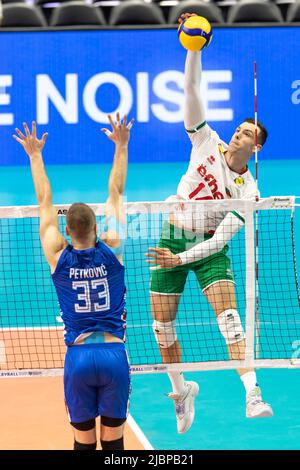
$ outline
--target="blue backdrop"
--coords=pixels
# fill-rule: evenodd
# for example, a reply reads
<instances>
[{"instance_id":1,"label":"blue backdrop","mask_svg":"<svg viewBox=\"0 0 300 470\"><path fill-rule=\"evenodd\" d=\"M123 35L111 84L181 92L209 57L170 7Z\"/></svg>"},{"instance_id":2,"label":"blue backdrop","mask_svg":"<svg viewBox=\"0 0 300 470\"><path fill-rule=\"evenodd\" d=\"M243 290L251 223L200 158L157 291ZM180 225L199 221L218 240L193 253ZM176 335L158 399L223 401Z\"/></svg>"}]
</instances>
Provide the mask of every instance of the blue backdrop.
<instances>
[{"instance_id":1,"label":"blue backdrop","mask_svg":"<svg viewBox=\"0 0 300 470\"><path fill-rule=\"evenodd\" d=\"M98 163L111 161L112 145L99 130L105 123L107 114L118 110L137 119L132 135L130 162L188 161L190 148L183 126L183 76L185 51L178 42L176 30L128 30L110 31L2 32L0 36L0 136L1 140L0 165L21 165L27 162L11 137L15 126L21 127L23 121L37 120L40 132L49 131L49 136L44 155L47 164ZM259 118L269 130L270 136L262 155L268 158L298 158L298 147L296 135L300 114L300 29L296 27L272 27L268 28L241 28L215 29L212 44L203 54L203 94L206 98L207 120L228 141L236 125L246 117L253 115L253 61L257 60Z\"/></svg>"}]
</instances>

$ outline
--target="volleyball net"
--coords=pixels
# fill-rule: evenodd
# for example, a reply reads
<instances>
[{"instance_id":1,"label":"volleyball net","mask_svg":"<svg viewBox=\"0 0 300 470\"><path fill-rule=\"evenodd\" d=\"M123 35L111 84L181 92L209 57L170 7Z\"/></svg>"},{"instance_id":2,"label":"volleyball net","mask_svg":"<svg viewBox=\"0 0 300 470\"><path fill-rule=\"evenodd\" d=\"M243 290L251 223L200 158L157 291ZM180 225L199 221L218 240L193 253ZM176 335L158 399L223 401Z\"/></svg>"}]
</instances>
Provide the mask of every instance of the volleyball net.
<instances>
[{"instance_id":1,"label":"volleyball net","mask_svg":"<svg viewBox=\"0 0 300 470\"><path fill-rule=\"evenodd\" d=\"M150 270L145 255L149 248L157 246L162 235L165 240L171 237L174 243L181 243L184 236L186 249L204 241L227 213L234 211L243 216L246 224L231 240L225 250L232 264L226 268L233 273L237 307L245 333L245 355L239 359L231 360L225 341L220 332L214 311L201 290L202 276L210 278L211 261L215 254L201 261L201 276L198 269L191 269L186 279L180 281L185 285L179 302L176 320L176 329L182 350L182 363L179 369L191 371L240 368L245 367L300 367L300 303L296 256L296 241L299 237L300 227L295 224L295 214L299 210L294 197L269 197L256 202L235 200L184 202L143 202L126 204L127 220L127 237L124 255L127 292L127 335L126 344L133 373L152 373L178 369L178 364L163 364L152 326L153 321L150 299L151 276L155 271ZM42 251L39 236L39 210L37 206L0 207L0 377L15 377L39 375L58 375L62 373L65 350L63 335L63 326L56 294L52 282L49 268ZM105 229L104 204L89 204L96 213L99 233ZM57 206L60 226L63 233L68 206ZM160 271L159 278L172 289L172 278L169 269ZM160 295L161 302L165 304L169 299L168 295ZM259 260L256 266L256 252ZM172 224L175 219L177 228Z\"/></svg>"}]
</instances>

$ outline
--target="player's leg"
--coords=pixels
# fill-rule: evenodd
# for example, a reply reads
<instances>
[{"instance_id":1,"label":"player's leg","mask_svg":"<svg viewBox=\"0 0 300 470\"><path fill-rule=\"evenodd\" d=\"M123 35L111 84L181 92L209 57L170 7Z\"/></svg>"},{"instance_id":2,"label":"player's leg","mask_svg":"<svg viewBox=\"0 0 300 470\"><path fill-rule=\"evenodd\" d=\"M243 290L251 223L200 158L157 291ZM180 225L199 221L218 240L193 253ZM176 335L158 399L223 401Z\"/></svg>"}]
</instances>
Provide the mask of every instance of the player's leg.
<instances>
[{"instance_id":1,"label":"player's leg","mask_svg":"<svg viewBox=\"0 0 300 470\"><path fill-rule=\"evenodd\" d=\"M74 437L74 450L96 450L97 444L96 430L95 423L95 418L87 421L78 423L71 423L73 429Z\"/></svg>"},{"instance_id":2,"label":"player's leg","mask_svg":"<svg viewBox=\"0 0 300 470\"><path fill-rule=\"evenodd\" d=\"M72 427L74 435L74 450L95 450L97 446L96 430L95 425L95 418L98 414L97 409L97 395L94 388L90 386L85 382L85 378L91 374L92 370L92 366L88 351L82 346L74 346L67 349L64 368L64 386L65 402L70 423Z\"/></svg>"},{"instance_id":3,"label":"player's leg","mask_svg":"<svg viewBox=\"0 0 300 470\"><path fill-rule=\"evenodd\" d=\"M173 294L162 294L151 292L151 306L153 318L153 329L161 354L164 363L177 363L181 362L181 347L177 336L175 324L176 316L181 293ZM172 385L172 392L168 396L174 400L175 410L177 422L177 431L181 434L187 431L192 425L194 418L194 401L199 389L198 384L190 381L185 381L183 374L180 370L177 371L167 372ZM183 291L184 286L187 276L187 272L179 276L174 277L171 284L173 289L177 286L179 291ZM157 282L157 273L155 279L152 277L151 289L159 289L158 285L162 288L161 283ZM174 276L174 273L170 272L170 276ZM171 278L168 278L169 283Z\"/></svg>"},{"instance_id":4,"label":"player's leg","mask_svg":"<svg viewBox=\"0 0 300 470\"><path fill-rule=\"evenodd\" d=\"M111 418L103 416L101 418L100 435L100 439L102 450L124 450L124 430L126 418L123 419Z\"/></svg>"},{"instance_id":5,"label":"player's leg","mask_svg":"<svg viewBox=\"0 0 300 470\"><path fill-rule=\"evenodd\" d=\"M164 363L177 363L181 362L181 348L176 331L176 317L181 295L183 292L189 269L185 267L181 267L173 269L162 269L151 271L151 280L150 293L151 307L153 319L153 330ZM169 249L174 253L185 251L187 241L183 229L176 227L172 224L165 222L162 231L160 240L158 246ZM174 372L169 375L173 388L174 393L182 394L184 387L184 380L181 372Z\"/></svg>"},{"instance_id":6,"label":"player's leg","mask_svg":"<svg viewBox=\"0 0 300 470\"><path fill-rule=\"evenodd\" d=\"M181 346L176 334L175 323L176 316L181 294L173 295L162 295L151 292L151 307L154 320L153 327L156 339L159 346L160 352L164 363L177 363L181 362ZM193 422L195 413L194 402L196 396L199 390L198 384L194 382L185 380L182 372L180 370L167 372L172 385L172 393L167 395L174 401L177 424L177 429L180 434L185 433L191 426ZM181 280L183 284L182 289L183 290L187 274ZM154 281L151 286L155 288Z\"/></svg>"},{"instance_id":7,"label":"player's leg","mask_svg":"<svg viewBox=\"0 0 300 470\"><path fill-rule=\"evenodd\" d=\"M220 331L226 342L228 349L230 358L234 360L243 360L245 356L245 335L237 309L233 274L231 268L231 264L230 260L226 255L228 249L227 245L221 252L208 258L195 266L194 271L201 288L209 303L212 307L217 317ZM251 370L242 369L237 371L241 375Z\"/></svg>"},{"instance_id":8,"label":"player's leg","mask_svg":"<svg viewBox=\"0 0 300 470\"><path fill-rule=\"evenodd\" d=\"M103 450L124 450L124 439L123 435L129 407L129 401L131 390L130 370L127 353L123 343L107 343L106 342L99 365L98 411L101 417L100 436L101 446Z\"/></svg>"},{"instance_id":9,"label":"player's leg","mask_svg":"<svg viewBox=\"0 0 300 470\"><path fill-rule=\"evenodd\" d=\"M166 269L155 270L151 272L150 300L153 319L153 331L160 350L161 356L164 363L181 363L181 348L176 331L176 316L181 295L183 292L188 273L188 269L184 268ZM165 222L163 226L161 237L158 246L170 249L174 254L185 250L186 241L182 229L177 228L172 224ZM180 395L185 391L183 374L179 371L177 372L171 372L168 374L172 384L173 392Z\"/></svg>"},{"instance_id":10,"label":"player's leg","mask_svg":"<svg viewBox=\"0 0 300 470\"><path fill-rule=\"evenodd\" d=\"M186 280L188 275L189 267L185 266L173 269L163 269L152 271L150 292L153 321L153 330L164 363L181 363L181 346L177 337L176 326L176 316L181 295L183 292ZM172 385L172 393L168 396L174 400L177 422L177 428L179 433L183 433L187 431L192 424L194 417L194 399L198 392L198 385L194 382L186 382L181 370L169 372L168 375ZM165 223L163 228L159 246L168 248L174 253L185 251L187 242L190 242L191 238L180 228L174 226L173 224ZM190 236L195 237L193 233Z\"/></svg>"},{"instance_id":11,"label":"player's leg","mask_svg":"<svg viewBox=\"0 0 300 470\"><path fill-rule=\"evenodd\" d=\"M234 282L221 281L215 283L203 291L205 296L216 314L220 331L226 341L229 353L229 357L233 360L243 360L245 357L245 334L237 308L236 303ZM257 382L257 378L254 369L250 368L236 369L246 390L246 416L250 418L259 417L268 417L273 415L272 410L270 406L262 400L261 391Z\"/></svg>"},{"instance_id":12,"label":"player's leg","mask_svg":"<svg viewBox=\"0 0 300 470\"><path fill-rule=\"evenodd\" d=\"M203 291L209 303L212 307L217 317L219 328L226 342L228 348L229 356L232 360L243 360L245 357L245 333L238 313L236 304L235 287L233 282L223 281L218 281L211 285ZM241 376L246 373L251 371L254 369L237 369L238 374Z\"/></svg>"},{"instance_id":13,"label":"player's leg","mask_svg":"<svg viewBox=\"0 0 300 470\"><path fill-rule=\"evenodd\" d=\"M153 318L153 328L155 336L160 352L162 359L164 363L177 363L181 362L182 355L180 342L177 338L176 328L175 324L177 311L181 295L182 294L175 294L175 295L163 293L163 294L150 292L151 309Z\"/></svg>"},{"instance_id":14,"label":"player's leg","mask_svg":"<svg viewBox=\"0 0 300 470\"><path fill-rule=\"evenodd\" d=\"M227 245L222 251L205 262L195 272L203 292L216 315L220 331L226 342L230 358L233 360L243 360L245 357L245 334L241 320L237 309L234 280L230 260L226 255L228 248ZM264 402L261 398L260 389L257 383L256 372L252 369L243 368L237 370L246 391L246 417L272 416L272 411L269 405Z\"/></svg>"}]
</instances>

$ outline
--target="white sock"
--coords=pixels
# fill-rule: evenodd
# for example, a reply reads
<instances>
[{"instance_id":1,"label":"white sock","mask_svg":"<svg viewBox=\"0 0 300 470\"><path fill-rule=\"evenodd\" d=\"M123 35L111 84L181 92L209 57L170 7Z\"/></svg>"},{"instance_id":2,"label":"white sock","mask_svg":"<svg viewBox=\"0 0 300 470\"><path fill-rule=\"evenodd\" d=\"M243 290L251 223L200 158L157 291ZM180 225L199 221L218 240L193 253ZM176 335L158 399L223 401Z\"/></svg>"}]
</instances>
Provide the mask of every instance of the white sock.
<instances>
[{"instance_id":1,"label":"white sock","mask_svg":"<svg viewBox=\"0 0 300 470\"><path fill-rule=\"evenodd\" d=\"M246 395L247 395L257 386L259 386L257 382L256 373L253 371L249 372L248 372L240 376L240 378L243 383L246 390Z\"/></svg>"},{"instance_id":2,"label":"white sock","mask_svg":"<svg viewBox=\"0 0 300 470\"><path fill-rule=\"evenodd\" d=\"M185 387L184 383L185 384L184 378L182 372L175 371L173 372L169 372L168 375L170 379L172 385L173 393L181 395L184 391Z\"/></svg>"}]
</instances>

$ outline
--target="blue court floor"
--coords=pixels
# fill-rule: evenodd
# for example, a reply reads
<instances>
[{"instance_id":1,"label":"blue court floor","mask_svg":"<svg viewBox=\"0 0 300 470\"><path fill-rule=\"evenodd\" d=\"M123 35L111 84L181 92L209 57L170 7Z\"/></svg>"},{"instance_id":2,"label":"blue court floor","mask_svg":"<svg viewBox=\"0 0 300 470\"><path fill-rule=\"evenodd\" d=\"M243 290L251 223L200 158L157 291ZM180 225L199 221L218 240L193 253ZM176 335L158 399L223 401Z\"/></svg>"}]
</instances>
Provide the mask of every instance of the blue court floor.
<instances>
[{"instance_id":1,"label":"blue court floor","mask_svg":"<svg viewBox=\"0 0 300 470\"><path fill-rule=\"evenodd\" d=\"M243 387L235 371L219 371L187 373L185 378L199 381L200 393L196 402L196 415L194 425L187 434L177 435L173 403L164 395L171 391L168 377L164 374L133 375L133 388L130 412L155 449L294 449L300 449L300 406L299 402L300 370L267 369L257 371L258 378L265 400L271 403L274 411L274 418L266 420L249 420L245 418L245 395ZM92 165L88 166L52 166L47 169L53 189L55 204L67 204L80 201L88 203L105 202L107 195L107 182L110 165ZM127 198L128 202L163 200L171 194L175 194L178 181L187 167L187 163L171 163L167 164L135 164L129 165L127 185ZM300 160L261 161L259 172L261 196L280 195L299 195ZM29 166L22 167L0 167L0 205L27 205L36 204ZM300 208L296 213L296 240L298 261L300 257Z\"/></svg>"}]
</instances>

